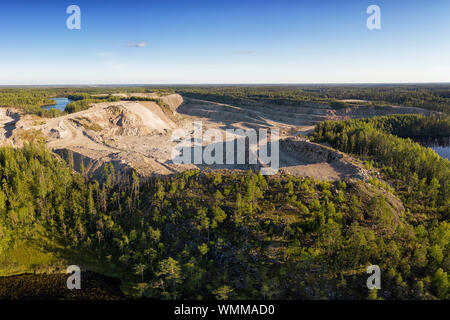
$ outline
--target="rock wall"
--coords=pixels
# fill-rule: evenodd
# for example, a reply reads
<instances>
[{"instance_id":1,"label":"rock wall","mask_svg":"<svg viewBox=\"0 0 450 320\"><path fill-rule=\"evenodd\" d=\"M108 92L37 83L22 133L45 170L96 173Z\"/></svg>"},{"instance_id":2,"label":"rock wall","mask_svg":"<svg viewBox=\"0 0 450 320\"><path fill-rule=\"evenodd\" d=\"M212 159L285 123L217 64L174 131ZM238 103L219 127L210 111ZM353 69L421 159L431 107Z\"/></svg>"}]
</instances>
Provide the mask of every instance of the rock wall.
<instances>
[{"instance_id":1,"label":"rock wall","mask_svg":"<svg viewBox=\"0 0 450 320\"><path fill-rule=\"evenodd\" d=\"M300 162L307 164L314 164L327 163L342 173L342 178L353 178L362 180L366 180L371 177L370 173L359 163L351 157L330 147L312 142L305 138L299 137L290 137L280 141L280 148L281 152L285 152L294 157Z\"/></svg>"},{"instance_id":2,"label":"rock wall","mask_svg":"<svg viewBox=\"0 0 450 320\"><path fill-rule=\"evenodd\" d=\"M343 158L343 153L331 148L318 144L311 142L305 138L297 137L292 137L280 141L280 147L305 162L310 163L330 162L339 160Z\"/></svg>"},{"instance_id":3,"label":"rock wall","mask_svg":"<svg viewBox=\"0 0 450 320\"><path fill-rule=\"evenodd\" d=\"M116 159L112 159L108 157L101 158L97 159L91 158L76 151L71 150L63 148L65 149L57 149L51 150L56 154L62 158L69 166L72 166L74 170L80 173L82 172L82 163L84 168L84 174L89 176L91 175L100 181L104 181L104 166L106 162L113 165L117 177L121 176L125 176L129 173L132 168L124 162Z\"/></svg>"}]
</instances>

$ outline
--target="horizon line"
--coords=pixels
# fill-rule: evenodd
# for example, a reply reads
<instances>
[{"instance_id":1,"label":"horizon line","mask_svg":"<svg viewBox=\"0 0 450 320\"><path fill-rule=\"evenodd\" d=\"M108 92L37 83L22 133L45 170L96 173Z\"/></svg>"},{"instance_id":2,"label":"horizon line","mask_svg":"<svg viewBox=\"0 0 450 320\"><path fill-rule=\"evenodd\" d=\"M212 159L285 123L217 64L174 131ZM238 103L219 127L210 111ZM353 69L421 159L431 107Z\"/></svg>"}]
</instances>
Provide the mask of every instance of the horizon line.
<instances>
[{"instance_id":1,"label":"horizon line","mask_svg":"<svg viewBox=\"0 0 450 320\"><path fill-rule=\"evenodd\" d=\"M305 83L269 83L265 82L257 83L97 83L85 84L81 83L53 84L0 84L0 87L73 87L82 87L97 86L106 87L111 86L122 87L143 86L141 87L150 86L161 86L165 87L182 86L298 86L302 85L309 86L316 86L323 85L327 86L346 85L450 85L450 81L448 82L329 82L325 83L317 82Z\"/></svg>"}]
</instances>

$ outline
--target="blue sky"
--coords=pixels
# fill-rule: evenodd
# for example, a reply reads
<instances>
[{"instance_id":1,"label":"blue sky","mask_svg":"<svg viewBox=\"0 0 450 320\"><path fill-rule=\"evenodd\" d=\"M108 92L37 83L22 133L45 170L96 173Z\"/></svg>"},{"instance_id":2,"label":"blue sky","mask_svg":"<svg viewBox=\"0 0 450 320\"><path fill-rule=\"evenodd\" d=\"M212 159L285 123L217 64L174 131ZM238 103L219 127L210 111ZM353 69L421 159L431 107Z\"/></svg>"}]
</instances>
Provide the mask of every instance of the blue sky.
<instances>
[{"instance_id":1,"label":"blue sky","mask_svg":"<svg viewBox=\"0 0 450 320\"><path fill-rule=\"evenodd\" d=\"M408 0L373 1L345 0L335 1L315 0L305 1L223 0L119 1L64 1L16 1L0 1L0 85L41 84L155 84L202 83L343 83L450 82L450 0L428 1ZM73 3L81 8L81 30L67 30L66 25L66 8ZM381 8L381 30L367 30L367 7L373 3ZM146 43L140 47L132 46L138 43Z\"/></svg>"}]
</instances>

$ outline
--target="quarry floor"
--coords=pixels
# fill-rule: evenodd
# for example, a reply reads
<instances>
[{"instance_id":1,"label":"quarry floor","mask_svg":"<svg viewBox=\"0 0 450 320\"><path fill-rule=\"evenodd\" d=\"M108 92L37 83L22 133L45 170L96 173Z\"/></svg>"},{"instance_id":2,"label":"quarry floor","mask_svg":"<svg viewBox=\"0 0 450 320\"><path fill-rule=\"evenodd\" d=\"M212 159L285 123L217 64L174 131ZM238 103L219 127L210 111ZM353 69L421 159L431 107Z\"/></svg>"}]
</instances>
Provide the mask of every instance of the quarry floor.
<instances>
[{"instance_id":1,"label":"quarry floor","mask_svg":"<svg viewBox=\"0 0 450 320\"><path fill-rule=\"evenodd\" d=\"M94 175L102 173L104 162L112 163L117 171L133 169L140 175L144 177L156 174L168 175L196 168L243 170L250 168L257 170L265 166L259 161L257 165L246 163L237 165L236 152L231 164L178 164L173 161L172 153L175 147L180 144L180 139L173 139L174 130L182 129L193 137L194 131L194 123L201 121L203 133L209 129L215 129L226 139L226 129L254 129L257 133L261 129L279 129L279 171L295 175L308 176L322 180L336 180L346 178L357 178L364 179L369 176L360 162L327 146L313 143L303 136L313 131L314 127L317 122L329 119L343 119L402 113L428 113L424 109L400 107L361 107L338 110L334 110L318 104L306 104L302 107L284 106L256 103L240 106L182 97L176 94L159 97L166 105L161 106L151 101L125 101L97 103L87 110L54 118L41 118L31 115L25 115L13 108L0 108L0 145L11 145L19 148L25 140L43 137L48 147L66 160L73 161L75 170L80 170L82 162L85 171ZM155 98L154 94L138 96ZM235 139L239 135L233 135L228 138ZM203 148L208 143L203 140Z\"/></svg>"}]
</instances>

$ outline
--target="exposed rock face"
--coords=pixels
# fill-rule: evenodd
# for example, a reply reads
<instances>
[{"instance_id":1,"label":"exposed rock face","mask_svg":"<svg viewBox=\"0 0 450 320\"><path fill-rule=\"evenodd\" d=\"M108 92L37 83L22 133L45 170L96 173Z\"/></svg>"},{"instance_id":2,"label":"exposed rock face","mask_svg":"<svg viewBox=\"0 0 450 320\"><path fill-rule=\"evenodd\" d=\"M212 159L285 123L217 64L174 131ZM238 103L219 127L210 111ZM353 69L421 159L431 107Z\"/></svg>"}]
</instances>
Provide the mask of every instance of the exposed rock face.
<instances>
[{"instance_id":1,"label":"exposed rock face","mask_svg":"<svg viewBox=\"0 0 450 320\"><path fill-rule=\"evenodd\" d=\"M19 111L13 108L0 108L0 142L3 144L7 144L14 145L14 141L7 141L12 135L17 126L17 123L22 115Z\"/></svg>"},{"instance_id":2,"label":"exposed rock face","mask_svg":"<svg viewBox=\"0 0 450 320\"><path fill-rule=\"evenodd\" d=\"M56 139L62 139L68 136L69 134L69 132L63 121L60 121L57 127L53 128L50 129L49 133L49 137Z\"/></svg>"},{"instance_id":3,"label":"exposed rock face","mask_svg":"<svg viewBox=\"0 0 450 320\"><path fill-rule=\"evenodd\" d=\"M114 105L106 108L106 112L110 115L109 119L112 124L123 127L126 126L133 126L142 125L142 119L138 116L137 115L130 112L123 106L119 105Z\"/></svg>"},{"instance_id":4,"label":"exposed rock face","mask_svg":"<svg viewBox=\"0 0 450 320\"><path fill-rule=\"evenodd\" d=\"M286 139L280 141L280 145L286 150L290 152L303 159L303 161L311 163L326 162L330 162L339 160L343 158L343 153L340 152L331 148L329 148L319 144L313 143L306 139L299 137L294 137Z\"/></svg>"},{"instance_id":5,"label":"exposed rock face","mask_svg":"<svg viewBox=\"0 0 450 320\"><path fill-rule=\"evenodd\" d=\"M336 171L340 172L340 178L354 178L362 180L370 179L370 173L359 163L354 159L349 156L330 147L315 143L312 142L307 139L300 137L290 137L280 141L280 149L301 161L302 161L308 164L327 164L334 168Z\"/></svg>"},{"instance_id":6,"label":"exposed rock face","mask_svg":"<svg viewBox=\"0 0 450 320\"><path fill-rule=\"evenodd\" d=\"M111 105L105 109L106 113L106 119L109 120L109 126L105 126L111 135L139 136L150 134L153 130L144 125L143 119L138 115L132 112L126 108L122 105Z\"/></svg>"},{"instance_id":7,"label":"exposed rock face","mask_svg":"<svg viewBox=\"0 0 450 320\"><path fill-rule=\"evenodd\" d=\"M104 170L104 164L108 163L113 165L117 176L125 176L125 172L126 173L133 168L123 161L122 161L113 155L106 155L100 158L94 158L74 150L68 149L53 149L53 152L60 156L64 160L76 171L91 175L96 178L100 180L104 178L103 174Z\"/></svg>"},{"instance_id":8,"label":"exposed rock face","mask_svg":"<svg viewBox=\"0 0 450 320\"><path fill-rule=\"evenodd\" d=\"M323 104L310 102L304 102L300 105L277 105L263 102L259 103L244 103L240 105L232 105L220 103L215 103L191 98L187 98L184 104L177 109L179 113L201 117L206 117L213 120L227 122L225 121L244 122L254 126L265 125L269 122L275 122L298 126L314 125L318 122L326 120L342 120L346 119L379 116L394 114L405 114L416 113L429 114L433 111L418 108L410 107L384 106L386 107L364 106L356 106L351 108L337 109L332 109L328 106Z\"/></svg>"},{"instance_id":9,"label":"exposed rock face","mask_svg":"<svg viewBox=\"0 0 450 320\"><path fill-rule=\"evenodd\" d=\"M60 139L61 138L61 134L59 130L54 128L52 128L51 130L50 128L49 136L56 139Z\"/></svg>"}]
</instances>

